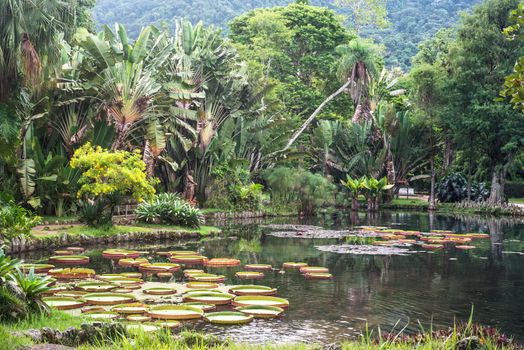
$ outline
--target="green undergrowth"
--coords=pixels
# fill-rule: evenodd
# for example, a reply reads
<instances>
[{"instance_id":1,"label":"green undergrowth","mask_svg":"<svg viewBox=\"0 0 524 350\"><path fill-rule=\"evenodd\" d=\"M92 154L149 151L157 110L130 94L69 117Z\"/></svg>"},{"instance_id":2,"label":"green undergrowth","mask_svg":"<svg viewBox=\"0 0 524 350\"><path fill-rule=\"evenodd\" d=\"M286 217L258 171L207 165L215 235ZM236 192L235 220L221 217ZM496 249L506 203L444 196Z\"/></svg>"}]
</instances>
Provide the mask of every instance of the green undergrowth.
<instances>
[{"instance_id":1,"label":"green undergrowth","mask_svg":"<svg viewBox=\"0 0 524 350\"><path fill-rule=\"evenodd\" d=\"M201 236L205 236L221 231L217 227L211 226L207 226L203 225L198 228L190 228L181 226L177 226L161 224L152 224L140 223L138 227L144 228L162 230L168 231L187 232L198 232Z\"/></svg>"}]
</instances>

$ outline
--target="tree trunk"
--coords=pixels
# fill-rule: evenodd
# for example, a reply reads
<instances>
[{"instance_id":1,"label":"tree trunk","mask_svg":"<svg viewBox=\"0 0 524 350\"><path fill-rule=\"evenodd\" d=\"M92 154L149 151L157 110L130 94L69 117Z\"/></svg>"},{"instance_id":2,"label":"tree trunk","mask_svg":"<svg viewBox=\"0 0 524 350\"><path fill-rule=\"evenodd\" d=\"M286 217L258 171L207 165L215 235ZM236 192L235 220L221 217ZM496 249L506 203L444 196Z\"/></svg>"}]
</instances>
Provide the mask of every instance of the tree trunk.
<instances>
[{"instance_id":1,"label":"tree trunk","mask_svg":"<svg viewBox=\"0 0 524 350\"><path fill-rule=\"evenodd\" d=\"M357 198L353 197L355 198L352 198L352 203L351 205L352 211L358 211L359 207L358 196Z\"/></svg>"},{"instance_id":2,"label":"tree trunk","mask_svg":"<svg viewBox=\"0 0 524 350\"><path fill-rule=\"evenodd\" d=\"M288 150L298 138L306 129L328 103L340 94L346 90L351 83L351 79L348 79L339 89L325 99L310 116L306 120L298 130L294 132L290 139L284 148L280 150L267 155L266 158L273 156L277 154L282 153Z\"/></svg>"},{"instance_id":3,"label":"tree trunk","mask_svg":"<svg viewBox=\"0 0 524 350\"><path fill-rule=\"evenodd\" d=\"M445 145L444 146L444 165L443 163L444 169L444 173L452 163L454 158L454 153L453 146L451 142L447 136L444 141Z\"/></svg>"},{"instance_id":4,"label":"tree trunk","mask_svg":"<svg viewBox=\"0 0 524 350\"><path fill-rule=\"evenodd\" d=\"M472 181L471 166L471 160L468 167L467 190L467 200L468 202L471 201L471 185Z\"/></svg>"},{"instance_id":5,"label":"tree trunk","mask_svg":"<svg viewBox=\"0 0 524 350\"><path fill-rule=\"evenodd\" d=\"M435 190L436 176L436 172L434 162L434 158L432 154L430 158L431 179L430 191L429 200L429 210L432 211L436 209L435 200Z\"/></svg>"},{"instance_id":6,"label":"tree trunk","mask_svg":"<svg viewBox=\"0 0 524 350\"><path fill-rule=\"evenodd\" d=\"M370 212L374 211L373 210L373 204L374 202L372 197L368 197L367 200L367 210Z\"/></svg>"},{"instance_id":7,"label":"tree trunk","mask_svg":"<svg viewBox=\"0 0 524 350\"><path fill-rule=\"evenodd\" d=\"M492 179L490 197L489 195L488 203L494 205L504 205L504 191L506 172L506 167L498 166L494 169Z\"/></svg>"}]
</instances>

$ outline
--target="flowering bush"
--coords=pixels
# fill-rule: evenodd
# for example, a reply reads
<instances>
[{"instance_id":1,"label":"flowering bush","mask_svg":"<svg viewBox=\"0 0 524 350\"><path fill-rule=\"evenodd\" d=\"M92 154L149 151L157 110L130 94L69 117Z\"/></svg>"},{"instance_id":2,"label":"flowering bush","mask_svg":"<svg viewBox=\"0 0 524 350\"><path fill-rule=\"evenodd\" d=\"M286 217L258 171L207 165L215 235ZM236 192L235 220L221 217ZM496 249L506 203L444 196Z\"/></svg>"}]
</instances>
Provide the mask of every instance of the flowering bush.
<instances>
[{"instance_id":1,"label":"flowering bush","mask_svg":"<svg viewBox=\"0 0 524 350\"><path fill-rule=\"evenodd\" d=\"M147 179L146 166L142 159L139 151L132 152L122 151L108 151L98 146L94 147L87 143L80 148L76 150L71 160L70 166L74 169L78 168L83 171L79 182L80 188L77 193L77 197L81 200L81 216L87 224L95 226L111 223L111 219L115 206L121 202L123 198L130 197L139 202L149 199L154 195L155 191L153 186L157 181L153 179Z\"/></svg>"}]
</instances>

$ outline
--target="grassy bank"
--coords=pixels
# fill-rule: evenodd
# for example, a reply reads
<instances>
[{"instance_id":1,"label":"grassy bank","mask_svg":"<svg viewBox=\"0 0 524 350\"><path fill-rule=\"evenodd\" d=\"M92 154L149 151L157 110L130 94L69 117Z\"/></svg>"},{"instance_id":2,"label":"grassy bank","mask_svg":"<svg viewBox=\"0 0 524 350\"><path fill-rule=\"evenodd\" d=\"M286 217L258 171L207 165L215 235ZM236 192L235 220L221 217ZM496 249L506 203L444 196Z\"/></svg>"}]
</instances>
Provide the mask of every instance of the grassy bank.
<instances>
[{"instance_id":1,"label":"grassy bank","mask_svg":"<svg viewBox=\"0 0 524 350\"><path fill-rule=\"evenodd\" d=\"M414 334L374 332L366 330L360 338L338 344L337 349L346 350L406 350L410 349L429 350L440 349L444 350L467 349L477 349L476 345L485 350L518 350L523 348L503 334L492 328L487 328L469 323L440 330L427 330ZM153 333L136 332L123 337L107 341L81 345L78 350L184 350L188 349L253 350L305 350L326 349L321 345L296 343L292 344L278 345L268 343L263 345L252 345L223 340L216 337L189 330L177 331L175 336L166 330ZM86 321L80 316L72 316L63 312L55 311L49 316L32 317L18 323L10 324L0 324L0 331L2 350L18 350L26 346L32 345L31 339L20 335L20 332L31 329L38 329L45 327L62 331L70 327L78 327Z\"/></svg>"},{"instance_id":2,"label":"grassy bank","mask_svg":"<svg viewBox=\"0 0 524 350\"><path fill-rule=\"evenodd\" d=\"M37 226L31 232L33 236L42 238L47 237L52 237L65 234L74 235L79 235L81 234L92 237L109 237L134 232L144 232L167 231L186 233L197 233L202 236L207 236L221 231L217 228L212 226L202 226L199 228L191 228L179 226L147 224L127 225L116 225L109 227L94 228L83 225L76 224L74 225L57 225Z\"/></svg>"}]
</instances>

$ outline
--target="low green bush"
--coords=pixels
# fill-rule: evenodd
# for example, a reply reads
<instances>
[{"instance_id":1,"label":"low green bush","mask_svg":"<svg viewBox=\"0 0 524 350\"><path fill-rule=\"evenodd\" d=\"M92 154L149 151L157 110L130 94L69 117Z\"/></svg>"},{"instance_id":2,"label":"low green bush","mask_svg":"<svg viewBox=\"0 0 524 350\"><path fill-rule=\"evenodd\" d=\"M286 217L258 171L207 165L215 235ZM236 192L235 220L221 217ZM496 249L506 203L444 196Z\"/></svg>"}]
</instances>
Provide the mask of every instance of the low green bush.
<instances>
[{"instance_id":1,"label":"low green bush","mask_svg":"<svg viewBox=\"0 0 524 350\"><path fill-rule=\"evenodd\" d=\"M204 222L204 217L200 209L194 207L180 197L179 195L171 193L164 193L155 196L151 201L142 202L135 211L136 217L139 221L149 223L160 223L195 228L199 228Z\"/></svg>"},{"instance_id":2,"label":"low green bush","mask_svg":"<svg viewBox=\"0 0 524 350\"><path fill-rule=\"evenodd\" d=\"M41 223L41 219L39 216L35 216L32 212L18 205L13 200L0 200L0 235L3 241L9 241L16 237L25 236L29 236L32 228Z\"/></svg>"}]
</instances>

